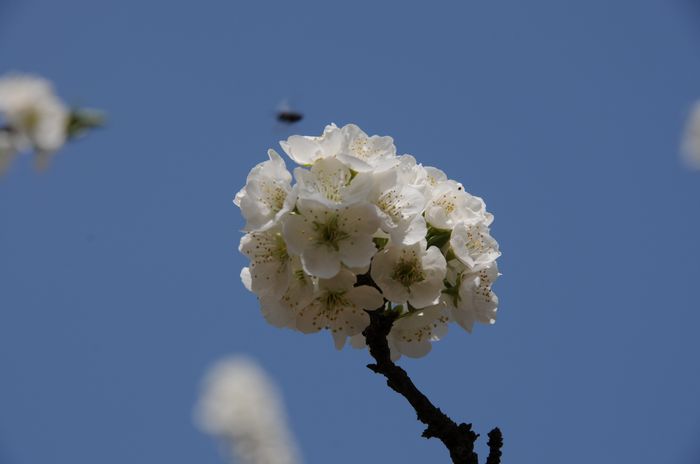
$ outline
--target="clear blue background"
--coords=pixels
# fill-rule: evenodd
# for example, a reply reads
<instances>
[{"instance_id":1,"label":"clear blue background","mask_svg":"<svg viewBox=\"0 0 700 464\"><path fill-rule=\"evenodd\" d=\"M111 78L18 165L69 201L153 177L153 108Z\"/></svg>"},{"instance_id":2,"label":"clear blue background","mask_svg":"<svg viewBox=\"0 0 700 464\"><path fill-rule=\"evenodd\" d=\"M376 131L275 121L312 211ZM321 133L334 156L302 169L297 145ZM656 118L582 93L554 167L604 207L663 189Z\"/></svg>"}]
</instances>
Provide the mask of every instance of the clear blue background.
<instances>
[{"instance_id":1,"label":"clear blue background","mask_svg":"<svg viewBox=\"0 0 700 464\"><path fill-rule=\"evenodd\" d=\"M421 388L454 419L472 421L480 434L500 425L505 434L504 463L700 463L700 341L699 337L700 173L684 170L677 153L687 109L700 95L700 6L690 0L517 0L445 2L308 2L0 0L0 71L30 71L49 77L67 102L101 108L109 113L109 127L64 148L46 174L34 173L29 156L21 158L0 182L0 463L9 464L222 463L216 443L193 427L192 410L206 366L222 356L241 351L258 359L283 388L293 427L308 463L449 462L440 442L419 438L421 428L408 404L365 367L369 354L356 350L335 351L328 333L307 336L267 326L237 275L245 260L236 251L243 220L231 200L253 165L265 159L265 150L292 133L319 134L326 123L357 123L368 132L394 136L399 151L441 168L484 199L496 218L492 231L502 246L499 321L494 327L479 326L471 336L454 328L426 359L401 361ZM288 131L272 120L277 103L288 96L307 117Z\"/></svg>"}]
</instances>

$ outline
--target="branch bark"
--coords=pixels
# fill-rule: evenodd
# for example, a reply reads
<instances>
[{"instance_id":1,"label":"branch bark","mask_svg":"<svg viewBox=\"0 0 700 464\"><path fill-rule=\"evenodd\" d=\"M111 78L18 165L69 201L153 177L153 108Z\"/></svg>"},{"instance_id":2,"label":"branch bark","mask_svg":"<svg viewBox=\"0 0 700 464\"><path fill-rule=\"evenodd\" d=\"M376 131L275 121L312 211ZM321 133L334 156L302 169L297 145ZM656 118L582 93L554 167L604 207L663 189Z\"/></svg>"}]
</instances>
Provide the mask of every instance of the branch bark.
<instances>
[{"instance_id":1,"label":"branch bark","mask_svg":"<svg viewBox=\"0 0 700 464\"><path fill-rule=\"evenodd\" d=\"M454 464L478 464L478 456L474 451L474 444L479 435L472 430L471 424L462 423L457 424L432 403L414 384L406 372L391 360L387 338L396 316L380 309L375 311L368 311L370 318L370 324L363 332L371 355L377 363L367 365L370 370L386 377L388 386L401 395L409 402L416 412L418 420L427 426L422 436L426 438L437 438L442 441L447 449ZM502 437L500 430L496 428L490 432L488 445L490 450L486 464L500 464Z\"/></svg>"}]
</instances>

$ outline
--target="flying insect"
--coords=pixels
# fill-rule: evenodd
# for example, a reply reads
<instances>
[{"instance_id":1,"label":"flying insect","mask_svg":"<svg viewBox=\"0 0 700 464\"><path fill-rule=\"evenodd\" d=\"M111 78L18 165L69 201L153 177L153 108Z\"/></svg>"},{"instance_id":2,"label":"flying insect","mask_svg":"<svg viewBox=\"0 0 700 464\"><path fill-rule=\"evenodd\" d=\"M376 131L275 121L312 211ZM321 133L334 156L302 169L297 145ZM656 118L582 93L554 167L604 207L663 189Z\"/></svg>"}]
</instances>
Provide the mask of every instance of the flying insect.
<instances>
[{"instance_id":1,"label":"flying insect","mask_svg":"<svg viewBox=\"0 0 700 464\"><path fill-rule=\"evenodd\" d=\"M284 123L290 125L298 122L302 120L304 116L301 112L292 109L292 108L286 100L279 105L276 115L276 118L278 122Z\"/></svg>"}]
</instances>

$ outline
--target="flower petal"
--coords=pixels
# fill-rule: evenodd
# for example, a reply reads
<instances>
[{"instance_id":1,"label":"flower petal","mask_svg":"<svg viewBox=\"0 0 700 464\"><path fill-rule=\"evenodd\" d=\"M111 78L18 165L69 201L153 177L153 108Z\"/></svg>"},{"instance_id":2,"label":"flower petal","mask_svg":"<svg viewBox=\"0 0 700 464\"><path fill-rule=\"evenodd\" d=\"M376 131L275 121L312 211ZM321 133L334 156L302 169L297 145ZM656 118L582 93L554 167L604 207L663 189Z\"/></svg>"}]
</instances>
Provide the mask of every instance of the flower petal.
<instances>
[{"instance_id":1,"label":"flower petal","mask_svg":"<svg viewBox=\"0 0 700 464\"><path fill-rule=\"evenodd\" d=\"M334 277L341 270L340 259L338 252L329 247L321 246L310 246L301 255L301 259L303 267L306 273L320 278L327 279Z\"/></svg>"},{"instance_id":2,"label":"flower petal","mask_svg":"<svg viewBox=\"0 0 700 464\"><path fill-rule=\"evenodd\" d=\"M375 310L381 308L384 302L384 300L380 292L373 287L362 285L354 288L348 292L348 298L359 307L368 310Z\"/></svg>"},{"instance_id":3,"label":"flower petal","mask_svg":"<svg viewBox=\"0 0 700 464\"><path fill-rule=\"evenodd\" d=\"M358 268L366 266L370 264L372 258L377 250L371 236L361 236L359 237L352 237L346 240L343 240L339 245L339 254L340 258L345 265L352 268Z\"/></svg>"}]
</instances>

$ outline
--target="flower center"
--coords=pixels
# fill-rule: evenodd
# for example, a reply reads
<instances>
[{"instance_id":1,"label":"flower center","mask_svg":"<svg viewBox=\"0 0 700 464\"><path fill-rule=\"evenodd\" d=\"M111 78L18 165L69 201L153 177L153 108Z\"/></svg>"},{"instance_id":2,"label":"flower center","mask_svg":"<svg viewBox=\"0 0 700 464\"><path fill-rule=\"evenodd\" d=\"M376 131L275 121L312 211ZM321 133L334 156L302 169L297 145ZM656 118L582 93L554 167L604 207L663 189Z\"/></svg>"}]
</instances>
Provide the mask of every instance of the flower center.
<instances>
[{"instance_id":1,"label":"flower center","mask_svg":"<svg viewBox=\"0 0 700 464\"><path fill-rule=\"evenodd\" d=\"M271 251L270 255L280 262L286 262L290 258L288 254L286 244L281 234L277 233L275 236L275 247Z\"/></svg>"},{"instance_id":2,"label":"flower center","mask_svg":"<svg viewBox=\"0 0 700 464\"><path fill-rule=\"evenodd\" d=\"M422 271L419 267L416 259L409 259L401 258L396 264L393 269L393 272L391 276L392 279L397 281L407 288L413 284L422 281L425 277Z\"/></svg>"},{"instance_id":3,"label":"flower center","mask_svg":"<svg viewBox=\"0 0 700 464\"><path fill-rule=\"evenodd\" d=\"M476 231L476 233L474 232L474 228L470 227L467 231L467 235L466 248L471 252L482 252L485 248L484 237L483 233Z\"/></svg>"},{"instance_id":4,"label":"flower center","mask_svg":"<svg viewBox=\"0 0 700 464\"><path fill-rule=\"evenodd\" d=\"M491 290L491 281L486 271L484 270L479 272L479 285L476 290L476 294L482 297L485 301L490 302L492 301L493 292Z\"/></svg>"},{"instance_id":5,"label":"flower center","mask_svg":"<svg viewBox=\"0 0 700 464\"><path fill-rule=\"evenodd\" d=\"M325 223L315 222L313 224L317 239L316 243L319 245L326 245L332 247L337 251L339 248L339 242L349 237L349 234L341 229L339 225L339 220L337 215L332 215Z\"/></svg>"},{"instance_id":6,"label":"flower center","mask_svg":"<svg viewBox=\"0 0 700 464\"><path fill-rule=\"evenodd\" d=\"M301 282L306 283L306 276L304 271L302 270L304 269L299 269L295 271L294 270L293 276L294 274L295 279Z\"/></svg>"},{"instance_id":7,"label":"flower center","mask_svg":"<svg viewBox=\"0 0 700 464\"><path fill-rule=\"evenodd\" d=\"M444 209L448 214L452 214L456 209L456 199L457 201L456 195L452 195L448 193L444 195L435 201L435 204Z\"/></svg>"},{"instance_id":8,"label":"flower center","mask_svg":"<svg viewBox=\"0 0 700 464\"><path fill-rule=\"evenodd\" d=\"M366 160L369 158L372 153L368 144L368 139L365 137L358 137L351 143L350 150L354 156L361 159Z\"/></svg>"},{"instance_id":9,"label":"flower center","mask_svg":"<svg viewBox=\"0 0 700 464\"><path fill-rule=\"evenodd\" d=\"M377 205L382 211L388 215L393 219L400 219L402 215L399 200L400 202L401 196L393 189L392 189L381 195L377 203Z\"/></svg>"},{"instance_id":10,"label":"flower center","mask_svg":"<svg viewBox=\"0 0 700 464\"><path fill-rule=\"evenodd\" d=\"M344 167L323 167L314 172L316 177L313 183L312 187L319 192L326 198L336 203L342 202L344 189L351 183L353 175L351 171Z\"/></svg>"},{"instance_id":11,"label":"flower center","mask_svg":"<svg viewBox=\"0 0 700 464\"><path fill-rule=\"evenodd\" d=\"M346 292L330 292L330 291L326 293L324 300L324 306L326 311L333 312L337 310L346 306L348 302L344 296Z\"/></svg>"},{"instance_id":12,"label":"flower center","mask_svg":"<svg viewBox=\"0 0 700 464\"><path fill-rule=\"evenodd\" d=\"M260 199L268 208L276 213L283 208L287 193L283 188L278 185L278 183L273 181L265 184L264 189L265 197Z\"/></svg>"}]
</instances>

